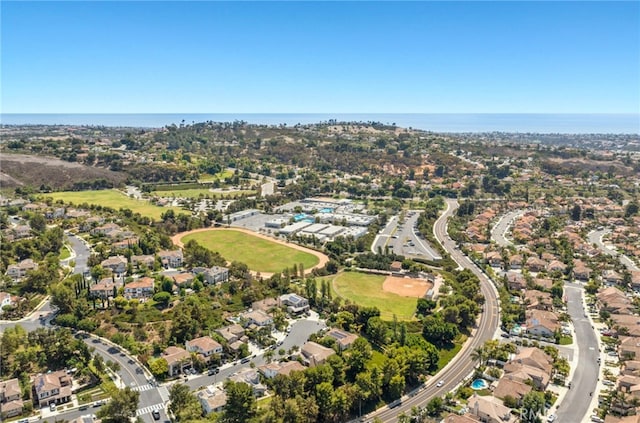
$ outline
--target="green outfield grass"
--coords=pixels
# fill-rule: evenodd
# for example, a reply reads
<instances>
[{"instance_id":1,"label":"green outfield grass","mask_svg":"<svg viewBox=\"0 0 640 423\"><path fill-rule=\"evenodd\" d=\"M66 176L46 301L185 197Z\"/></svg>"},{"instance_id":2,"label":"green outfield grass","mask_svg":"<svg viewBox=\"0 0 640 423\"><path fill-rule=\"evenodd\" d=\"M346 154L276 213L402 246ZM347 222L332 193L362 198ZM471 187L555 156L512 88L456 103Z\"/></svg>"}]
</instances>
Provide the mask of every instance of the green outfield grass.
<instances>
[{"instance_id":1,"label":"green outfield grass","mask_svg":"<svg viewBox=\"0 0 640 423\"><path fill-rule=\"evenodd\" d=\"M245 233L232 230L213 230L202 232L194 233L181 238L182 243L194 240L210 250L219 252L226 260L246 263L250 270L271 273L279 272L288 267L302 263L305 269L309 269L318 264L319 260L315 255L299 250Z\"/></svg>"},{"instance_id":2,"label":"green outfield grass","mask_svg":"<svg viewBox=\"0 0 640 423\"><path fill-rule=\"evenodd\" d=\"M73 191L59 192L49 193L44 196L51 197L55 201L60 200L77 206L84 203L105 206L115 209L127 208L136 213L156 219L160 219L161 214L172 208L177 213L185 213L185 211L177 207L160 207L153 204L146 200L136 200L117 190L113 189L111 190Z\"/></svg>"},{"instance_id":3,"label":"green outfield grass","mask_svg":"<svg viewBox=\"0 0 640 423\"><path fill-rule=\"evenodd\" d=\"M392 320L394 313L399 320L412 320L417 304L417 298L402 297L396 294L383 291L383 283L386 277L383 275L376 275L357 272L343 272L334 278L332 282L332 288L334 293L361 306L373 306L378 308L381 312L381 318L385 320Z\"/></svg>"},{"instance_id":4,"label":"green outfield grass","mask_svg":"<svg viewBox=\"0 0 640 423\"><path fill-rule=\"evenodd\" d=\"M256 191L251 190L221 191L211 191L207 188L193 188L195 189L175 190L164 190L151 192L151 195L162 197L171 197L194 198L199 198L200 196L212 198L219 198L223 196L227 197L256 195Z\"/></svg>"}]
</instances>

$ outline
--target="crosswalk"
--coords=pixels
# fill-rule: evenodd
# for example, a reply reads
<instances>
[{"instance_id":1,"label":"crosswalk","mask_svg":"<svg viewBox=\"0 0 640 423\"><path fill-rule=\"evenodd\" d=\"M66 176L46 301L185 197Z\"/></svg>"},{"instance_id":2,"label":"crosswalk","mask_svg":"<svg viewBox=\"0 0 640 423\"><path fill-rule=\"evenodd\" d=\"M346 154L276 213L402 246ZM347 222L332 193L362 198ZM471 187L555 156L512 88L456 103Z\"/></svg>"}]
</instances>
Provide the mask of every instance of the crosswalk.
<instances>
[{"instance_id":1,"label":"crosswalk","mask_svg":"<svg viewBox=\"0 0 640 423\"><path fill-rule=\"evenodd\" d=\"M144 384L146 385L138 385L131 387L131 390L140 392L145 391L152 389L155 387L149 384Z\"/></svg>"},{"instance_id":2,"label":"crosswalk","mask_svg":"<svg viewBox=\"0 0 640 423\"><path fill-rule=\"evenodd\" d=\"M162 410L164 407L164 403L160 403L158 404L157 404L145 407L136 411L136 416L138 417L152 412L156 410Z\"/></svg>"}]
</instances>

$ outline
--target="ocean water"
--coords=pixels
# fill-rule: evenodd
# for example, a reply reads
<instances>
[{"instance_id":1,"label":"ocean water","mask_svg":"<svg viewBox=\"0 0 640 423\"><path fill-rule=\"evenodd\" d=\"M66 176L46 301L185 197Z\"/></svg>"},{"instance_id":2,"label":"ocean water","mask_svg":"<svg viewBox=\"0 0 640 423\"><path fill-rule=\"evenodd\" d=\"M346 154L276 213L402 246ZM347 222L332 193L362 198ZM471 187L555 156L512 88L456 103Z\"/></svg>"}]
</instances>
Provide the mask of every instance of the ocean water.
<instances>
[{"instance_id":1,"label":"ocean water","mask_svg":"<svg viewBox=\"0 0 640 423\"><path fill-rule=\"evenodd\" d=\"M197 113L172 113L170 114L0 114L0 124L9 125L37 124L60 125L97 125L102 126L158 128L173 124L188 124L207 121L228 122L239 120L254 124L276 125L285 124L289 126L322 122L332 119L339 121L372 121L435 132L496 132L588 134L593 133L640 134L640 113L636 114L419 114L382 114L378 113L366 114L332 114L328 113L300 114L275 113L271 114Z\"/></svg>"}]
</instances>

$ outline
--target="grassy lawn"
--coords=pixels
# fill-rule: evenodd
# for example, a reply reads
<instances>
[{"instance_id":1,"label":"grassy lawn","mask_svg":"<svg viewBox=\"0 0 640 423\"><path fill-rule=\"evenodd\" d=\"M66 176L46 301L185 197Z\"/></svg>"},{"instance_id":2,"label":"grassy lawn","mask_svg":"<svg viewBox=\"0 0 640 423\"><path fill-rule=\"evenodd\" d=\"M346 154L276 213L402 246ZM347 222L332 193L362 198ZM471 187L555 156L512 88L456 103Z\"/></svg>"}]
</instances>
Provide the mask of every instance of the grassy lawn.
<instances>
[{"instance_id":1,"label":"grassy lawn","mask_svg":"<svg viewBox=\"0 0 640 423\"><path fill-rule=\"evenodd\" d=\"M464 345L464 340L459 340L461 341L456 340L452 347L448 349L440 349L439 352L440 353L438 362L438 366L437 371L439 371L445 367L457 354L461 350L463 343Z\"/></svg>"},{"instance_id":2,"label":"grassy lawn","mask_svg":"<svg viewBox=\"0 0 640 423\"><path fill-rule=\"evenodd\" d=\"M156 219L160 219L161 214L170 209L170 207L160 207L152 204L146 200L137 200L129 197L118 190L113 189L111 190L73 191L49 193L45 196L51 198L55 201L59 200L76 205L80 205L84 203L105 206L115 209L127 208L136 213ZM171 208L177 213L185 213L182 209L175 207Z\"/></svg>"},{"instance_id":3,"label":"grassy lawn","mask_svg":"<svg viewBox=\"0 0 640 423\"><path fill-rule=\"evenodd\" d=\"M71 255L69 248L68 248L65 244L60 251L59 259L62 260L68 259Z\"/></svg>"},{"instance_id":4,"label":"grassy lawn","mask_svg":"<svg viewBox=\"0 0 640 423\"><path fill-rule=\"evenodd\" d=\"M393 319L394 313L399 320L412 320L417 304L417 298L402 297L396 294L383 291L382 286L385 279L385 275L375 275L356 272L343 272L333 280L331 285L334 293L361 306L376 306L381 312L381 318L389 321Z\"/></svg>"},{"instance_id":5,"label":"grassy lawn","mask_svg":"<svg viewBox=\"0 0 640 423\"><path fill-rule=\"evenodd\" d=\"M180 240L184 243L194 239L201 245L213 251L217 251L228 261L237 261L246 263L252 271L273 273L281 271L288 267L302 263L305 269L309 269L319 263L319 259L312 254L241 232L232 230L213 230L191 234L184 237Z\"/></svg>"},{"instance_id":6,"label":"grassy lawn","mask_svg":"<svg viewBox=\"0 0 640 423\"><path fill-rule=\"evenodd\" d=\"M572 344L573 341L571 336L561 336L559 343L561 345L568 345Z\"/></svg>"},{"instance_id":7,"label":"grassy lawn","mask_svg":"<svg viewBox=\"0 0 640 423\"><path fill-rule=\"evenodd\" d=\"M245 196L256 195L256 192L251 190L219 191L212 192L207 188L193 188L195 189L175 190L169 190L155 191L151 192L151 195L162 197L200 198L200 196L216 199L222 197L223 195L228 198L229 196L233 197L238 196L238 197Z\"/></svg>"},{"instance_id":8,"label":"grassy lawn","mask_svg":"<svg viewBox=\"0 0 640 423\"><path fill-rule=\"evenodd\" d=\"M217 180L224 181L225 179L233 177L234 173L232 170L227 169L215 175L211 175L207 174L202 176L199 180L201 182L213 182Z\"/></svg>"},{"instance_id":9,"label":"grassy lawn","mask_svg":"<svg viewBox=\"0 0 640 423\"><path fill-rule=\"evenodd\" d=\"M273 399L273 395L268 395L270 396L262 397L257 399L257 406L259 410L264 410L268 409Z\"/></svg>"}]
</instances>

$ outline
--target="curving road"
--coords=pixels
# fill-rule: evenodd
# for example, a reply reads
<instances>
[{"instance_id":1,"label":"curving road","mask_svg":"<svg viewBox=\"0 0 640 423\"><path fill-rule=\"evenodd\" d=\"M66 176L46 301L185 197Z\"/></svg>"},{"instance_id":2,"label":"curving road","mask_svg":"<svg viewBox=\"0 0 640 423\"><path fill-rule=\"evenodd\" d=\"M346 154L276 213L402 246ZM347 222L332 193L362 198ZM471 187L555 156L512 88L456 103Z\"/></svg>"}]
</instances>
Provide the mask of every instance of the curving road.
<instances>
[{"instance_id":1,"label":"curving road","mask_svg":"<svg viewBox=\"0 0 640 423\"><path fill-rule=\"evenodd\" d=\"M168 399L168 390L164 387L158 387L150 383L150 376L141 364L131 356L123 349L104 340L85 333L81 333L84 343L95 349L95 353L101 355L105 361L109 360L117 363L121 366L118 374L120 381L125 385L141 392L140 396L138 414L144 422L154 422L150 413L154 410L159 410L164 421L169 421L163 410L164 404ZM38 310L26 318L19 321L7 322L0 322L0 334L4 329L20 324L26 331L32 331L40 327L50 327L50 321L55 312L48 299ZM83 239L67 232L68 239L74 252L75 267L73 273L82 274L88 271L87 261L91 251ZM76 409L58 413L52 416L48 412L46 417L34 420L38 422L54 419L70 420L83 415L95 413L99 408L90 407L86 410L80 410Z\"/></svg>"},{"instance_id":2,"label":"curving road","mask_svg":"<svg viewBox=\"0 0 640 423\"><path fill-rule=\"evenodd\" d=\"M499 305L497 292L491 280L467 257L456 247L456 243L450 238L447 232L447 221L459 206L456 200L446 199L447 208L436 222L433 229L435 237L458 265L471 270L480 279L482 295L486 298L477 328L458 354L443 370L424 385L403 398L398 406L391 408L387 406L380 410L366 416L366 422L376 417L385 422L397 422L397 416L402 413L410 414L412 407L422 407L431 399L436 396L441 397L453 390L466 377L473 371L475 364L470 355L474 349L493 337L499 323ZM445 383L440 387L436 387L436 381L441 380Z\"/></svg>"},{"instance_id":3,"label":"curving road","mask_svg":"<svg viewBox=\"0 0 640 423\"><path fill-rule=\"evenodd\" d=\"M515 210L507 213L502 216L491 230L491 238L500 246L505 247L510 245L513 243L508 239L506 237L506 233L512 224L515 219L521 216L524 212L521 210Z\"/></svg>"},{"instance_id":4,"label":"curving road","mask_svg":"<svg viewBox=\"0 0 640 423\"><path fill-rule=\"evenodd\" d=\"M609 247L604 244L602 240L604 236L612 231L608 229L602 229L600 230L593 231L588 234L588 241L592 244L594 244L604 253L618 258L622 264L623 264L627 267L629 271L639 271L640 269L630 258L623 254L619 254L615 249L615 247Z\"/></svg>"}]
</instances>

